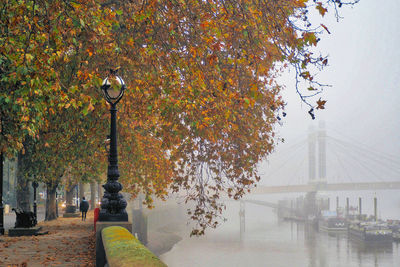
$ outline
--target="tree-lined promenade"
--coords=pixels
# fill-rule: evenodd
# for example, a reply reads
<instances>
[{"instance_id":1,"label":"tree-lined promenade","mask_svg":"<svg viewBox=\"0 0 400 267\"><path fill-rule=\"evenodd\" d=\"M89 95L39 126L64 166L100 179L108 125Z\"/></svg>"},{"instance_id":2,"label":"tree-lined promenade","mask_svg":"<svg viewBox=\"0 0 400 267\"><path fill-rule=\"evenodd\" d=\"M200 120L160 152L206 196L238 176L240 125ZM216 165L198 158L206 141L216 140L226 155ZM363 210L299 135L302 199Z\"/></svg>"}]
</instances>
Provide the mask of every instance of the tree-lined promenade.
<instances>
[{"instance_id":1,"label":"tree-lined promenade","mask_svg":"<svg viewBox=\"0 0 400 267\"><path fill-rule=\"evenodd\" d=\"M95 266L95 241L93 227L93 213L89 211L87 221L83 221L79 218L61 218L57 220L49 221L38 223L48 234L36 236L26 236L16 237L0 236L0 266L9 266L28 267L43 266Z\"/></svg>"},{"instance_id":2,"label":"tree-lined promenade","mask_svg":"<svg viewBox=\"0 0 400 267\"><path fill-rule=\"evenodd\" d=\"M271 152L279 139L274 133L276 124L285 114L281 91L284 87L276 79L287 67L293 70L299 96L309 107L309 113L314 119L316 109L324 109L325 100L311 98L322 91L324 84L315 78L316 72L328 64L328 59L316 50L319 40L330 31L323 23L311 24L309 17L317 15L323 17L328 13L338 16L338 10L344 5L353 5L355 1L325 0L320 2L303 0L229 1L220 0L206 1L115 1L111 0L69 1L26 1L8 0L0 3L0 117L1 121L0 150L7 158L16 158L18 165L18 185L17 206L25 210L30 210L29 181L44 182L47 187L46 220L55 220L55 196L57 187L64 185L68 191L80 182L100 181L106 169L106 149L104 142L108 134L108 109L99 89L104 78L111 75L110 69L118 68L128 87L119 106L118 126L121 181L125 190L135 197L139 192L145 195L144 202L151 207L153 197L166 198L170 192L184 192L187 201L194 203L194 208L188 212L191 219L197 222L192 234L203 234L205 229L217 225L224 206L218 197L223 193L238 200L259 181L256 165Z\"/></svg>"}]
</instances>

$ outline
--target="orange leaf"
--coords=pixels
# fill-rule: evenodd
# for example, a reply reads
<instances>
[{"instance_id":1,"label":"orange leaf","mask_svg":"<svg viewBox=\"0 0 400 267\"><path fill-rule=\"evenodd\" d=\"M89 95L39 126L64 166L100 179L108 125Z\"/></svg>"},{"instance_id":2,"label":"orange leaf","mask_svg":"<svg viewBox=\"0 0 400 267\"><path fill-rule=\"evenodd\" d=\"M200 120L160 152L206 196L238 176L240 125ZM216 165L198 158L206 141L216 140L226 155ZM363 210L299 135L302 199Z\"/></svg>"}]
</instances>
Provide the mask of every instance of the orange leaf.
<instances>
[{"instance_id":1,"label":"orange leaf","mask_svg":"<svg viewBox=\"0 0 400 267\"><path fill-rule=\"evenodd\" d=\"M327 34L331 34L328 28L323 24L320 25L329 33Z\"/></svg>"},{"instance_id":2,"label":"orange leaf","mask_svg":"<svg viewBox=\"0 0 400 267\"><path fill-rule=\"evenodd\" d=\"M317 104L317 109L325 109L325 107L324 106L327 101L325 100L321 100L321 98L316 102Z\"/></svg>"},{"instance_id":3,"label":"orange leaf","mask_svg":"<svg viewBox=\"0 0 400 267\"><path fill-rule=\"evenodd\" d=\"M323 17L328 10L327 9L323 7L321 2L318 2L316 8Z\"/></svg>"}]
</instances>

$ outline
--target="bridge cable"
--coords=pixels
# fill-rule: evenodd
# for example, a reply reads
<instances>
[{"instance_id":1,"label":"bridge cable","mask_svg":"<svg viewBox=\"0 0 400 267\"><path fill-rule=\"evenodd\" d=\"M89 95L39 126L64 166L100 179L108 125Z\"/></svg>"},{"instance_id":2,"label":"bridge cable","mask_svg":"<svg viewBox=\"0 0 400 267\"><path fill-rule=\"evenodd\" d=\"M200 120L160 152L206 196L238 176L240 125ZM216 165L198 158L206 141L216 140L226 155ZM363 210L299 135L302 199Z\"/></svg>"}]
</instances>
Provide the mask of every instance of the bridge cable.
<instances>
[{"instance_id":1,"label":"bridge cable","mask_svg":"<svg viewBox=\"0 0 400 267\"><path fill-rule=\"evenodd\" d=\"M385 182L381 177L380 179L380 175L377 175L377 174L368 164L361 160L361 158L354 155L353 154L354 151L350 150L349 147L343 144L339 143L336 144L343 146L348 153L342 153L345 155L349 158L353 159L355 163L361 167L361 171L365 172L366 173L365 177L368 177L368 180L373 181L370 179L376 178L381 181L384 182ZM373 175L371 178L371 174Z\"/></svg>"},{"instance_id":2,"label":"bridge cable","mask_svg":"<svg viewBox=\"0 0 400 267\"><path fill-rule=\"evenodd\" d=\"M364 159L368 159L373 161L368 163L370 164L368 165L374 165L379 168L385 167L383 168L387 171L389 171L388 174L391 173L392 176L393 172L397 177L400 172L400 167L398 168L394 167L389 163L379 158L375 155L371 155L370 153L365 153L365 151L361 151L356 148L352 147L351 144L348 144L344 142L337 140L336 141L337 143L342 145L343 146L352 153L355 153L360 157L359 160Z\"/></svg>"},{"instance_id":3,"label":"bridge cable","mask_svg":"<svg viewBox=\"0 0 400 267\"><path fill-rule=\"evenodd\" d=\"M354 143L360 144L358 145L360 146L364 146L367 151L367 149L370 151L374 151L374 153L377 153L390 158L395 161L398 160L398 156L397 156L387 153L377 150L374 148L368 145L363 143L352 137L346 135L340 132L333 128L329 127L326 127L339 135L340 135L345 138L352 141Z\"/></svg>"},{"instance_id":4,"label":"bridge cable","mask_svg":"<svg viewBox=\"0 0 400 267\"><path fill-rule=\"evenodd\" d=\"M366 157L371 159L376 164L384 165L388 168L393 170L397 173L400 173L400 162L397 162L389 159L393 164L398 165L398 168L394 167L387 162L382 159L382 156L377 155L372 151L365 149L359 147L347 142L345 142L336 138L329 136L328 137L328 138L337 142L338 143L340 143L347 148L350 149L349 147L359 151L359 152L364 158Z\"/></svg>"},{"instance_id":5,"label":"bridge cable","mask_svg":"<svg viewBox=\"0 0 400 267\"><path fill-rule=\"evenodd\" d=\"M380 157L384 157L388 159L396 162L399 163L399 161L398 157L378 150L363 143L362 143L355 139L351 137L345 135L339 132L334 129L332 129L334 132L339 134L340 135L341 135L347 139L351 140L352 142L347 144L351 144L352 146L359 147L359 148L374 154L378 154ZM334 137L329 136L329 137L334 138ZM356 145L355 144L355 143L359 145L358 146Z\"/></svg>"},{"instance_id":6,"label":"bridge cable","mask_svg":"<svg viewBox=\"0 0 400 267\"><path fill-rule=\"evenodd\" d=\"M341 160L339 154L336 150L336 146L331 146L335 148L333 149L329 149L329 151L332 151L336 158L338 163L339 163L340 166L343 170L345 174L346 175L348 176L352 183L353 182L354 182L352 178L351 179L351 175L349 175L349 173L343 162ZM339 181L336 182L339 183Z\"/></svg>"},{"instance_id":7,"label":"bridge cable","mask_svg":"<svg viewBox=\"0 0 400 267\"><path fill-rule=\"evenodd\" d=\"M289 179L289 180L287 184L286 184L287 186L292 185L291 183L296 176L296 175L299 171L303 165L306 160L306 156L305 158L304 156L302 160L295 170L295 175L291 176L293 178Z\"/></svg>"},{"instance_id":8,"label":"bridge cable","mask_svg":"<svg viewBox=\"0 0 400 267\"><path fill-rule=\"evenodd\" d=\"M374 151L352 144L354 143L346 142L344 141L331 136L327 136L328 138L333 139L346 145L346 146L350 146L364 152L368 152L369 154L366 155L374 156L379 159L382 160L382 157L385 157L385 155L381 153L376 153L376 151ZM400 165L400 161L392 159L386 155L386 159L396 164Z\"/></svg>"},{"instance_id":9,"label":"bridge cable","mask_svg":"<svg viewBox=\"0 0 400 267\"><path fill-rule=\"evenodd\" d=\"M290 152L291 153L296 150L301 146L305 144L304 143L308 140L303 138L301 141L297 142L289 147L285 147L281 150L274 150L271 155L273 160L280 160L280 157L284 157L288 155L290 156Z\"/></svg>"},{"instance_id":10,"label":"bridge cable","mask_svg":"<svg viewBox=\"0 0 400 267\"><path fill-rule=\"evenodd\" d=\"M350 150L350 152L347 151L348 147L343 145L344 144L337 144L344 146L346 149L345 153L339 150L341 153L342 154L348 158L350 158L362 168L361 170L368 174L363 176L368 177L368 179L372 179L376 178L384 182L385 182L381 177L380 179L380 175L377 175L375 171L372 169L371 168L368 163L360 159L361 158L356 156L358 155L353 155L353 153L351 153L355 151ZM363 169L367 169L370 171L368 172ZM349 179L353 180L350 176ZM372 173L375 176L371 176ZM335 149L338 148L337 146Z\"/></svg>"},{"instance_id":11,"label":"bridge cable","mask_svg":"<svg viewBox=\"0 0 400 267\"><path fill-rule=\"evenodd\" d=\"M375 171L368 166L368 165L363 163L360 159L351 154L353 153L347 153L346 156L350 157L359 165L363 168L366 168L360 170L366 171L364 170L367 169L369 172L369 173L367 172L369 175L366 175L370 177L370 173L371 174L375 175L376 176L374 177L383 182L385 182L385 180L384 180L377 175ZM341 142L337 142L337 140L331 139L335 141L336 141L337 144L345 148L345 150L348 150L350 148Z\"/></svg>"},{"instance_id":12,"label":"bridge cable","mask_svg":"<svg viewBox=\"0 0 400 267\"><path fill-rule=\"evenodd\" d=\"M298 157L299 151L294 152L289 158L277 167L275 168L264 177L267 179L271 177L280 171L283 170L286 165L293 160L293 158L297 157L298 158L302 158L304 159L306 157ZM293 175L290 175L290 177L293 177Z\"/></svg>"},{"instance_id":13,"label":"bridge cable","mask_svg":"<svg viewBox=\"0 0 400 267\"><path fill-rule=\"evenodd\" d=\"M280 170L291 160L296 156L298 156L295 154L299 151L301 151L300 148L302 148L305 144L306 143L302 143L293 151L292 152L286 160L276 168L274 169L265 176L264 179L268 179L269 178L274 174Z\"/></svg>"}]
</instances>

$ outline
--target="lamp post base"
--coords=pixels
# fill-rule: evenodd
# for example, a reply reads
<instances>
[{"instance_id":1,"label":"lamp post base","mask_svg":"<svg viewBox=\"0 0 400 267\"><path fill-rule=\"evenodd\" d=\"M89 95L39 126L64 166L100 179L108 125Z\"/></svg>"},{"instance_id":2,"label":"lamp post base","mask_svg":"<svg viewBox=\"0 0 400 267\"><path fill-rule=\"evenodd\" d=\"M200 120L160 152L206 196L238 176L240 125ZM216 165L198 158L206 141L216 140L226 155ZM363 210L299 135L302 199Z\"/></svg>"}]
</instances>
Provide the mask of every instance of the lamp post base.
<instances>
[{"instance_id":1,"label":"lamp post base","mask_svg":"<svg viewBox=\"0 0 400 267\"><path fill-rule=\"evenodd\" d=\"M109 222L124 221L128 221L128 215L126 211L124 210L123 212L115 214L108 213L106 209L101 209L99 213L98 221L105 222Z\"/></svg>"}]
</instances>

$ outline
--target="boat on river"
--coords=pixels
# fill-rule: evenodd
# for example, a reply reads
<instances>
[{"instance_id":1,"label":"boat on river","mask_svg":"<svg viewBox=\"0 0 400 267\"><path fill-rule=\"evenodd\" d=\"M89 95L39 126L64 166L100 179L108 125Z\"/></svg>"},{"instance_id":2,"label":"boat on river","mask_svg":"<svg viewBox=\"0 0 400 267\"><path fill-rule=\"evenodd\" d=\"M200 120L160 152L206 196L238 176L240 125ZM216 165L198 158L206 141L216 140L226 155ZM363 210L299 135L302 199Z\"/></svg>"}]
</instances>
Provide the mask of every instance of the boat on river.
<instances>
[{"instance_id":1,"label":"boat on river","mask_svg":"<svg viewBox=\"0 0 400 267\"><path fill-rule=\"evenodd\" d=\"M343 232L347 231L347 222L344 217L339 217L335 211L322 211L320 217L318 221L318 226L320 231L333 232Z\"/></svg>"},{"instance_id":2,"label":"boat on river","mask_svg":"<svg viewBox=\"0 0 400 267\"><path fill-rule=\"evenodd\" d=\"M388 220L388 226L391 228L392 232L393 241L398 242L400 242L400 220Z\"/></svg>"},{"instance_id":3,"label":"boat on river","mask_svg":"<svg viewBox=\"0 0 400 267\"><path fill-rule=\"evenodd\" d=\"M319 220L319 229L323 231L332 232L346 232L347 230L347 223L345 219L344 218L336 217L330 217L332 218L327 218Z\"/></svg>"},{"instance_id":4,"label":"boat on river","mask_svg":"<svg viewBox=\"0 0 400 267\"><path fill-rule=\"evenodd\" d=\"M353 222L349 224L348 231L350 238L360 240L366 242L392 242L393 239L392 230L387 223L383 222L375 222L367 221L369 222L362 221L360 222Z\"/></svg>"},{"instance_id":5,"label":"boat on river","mask_svg":"<svg viewBox=\"0 0 400 267\"><path fill-rule=\"evenodd\" d=\"M398 230L397 230L392 233L393 239L393 241L398 242L400 242L400 231Z\"/></svg>"}]
</instances>

